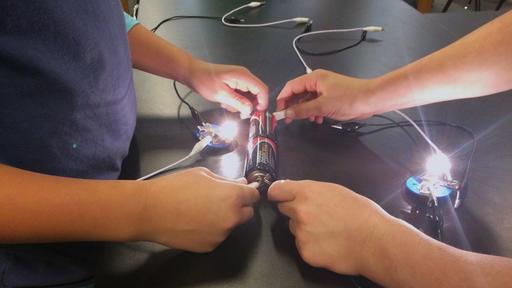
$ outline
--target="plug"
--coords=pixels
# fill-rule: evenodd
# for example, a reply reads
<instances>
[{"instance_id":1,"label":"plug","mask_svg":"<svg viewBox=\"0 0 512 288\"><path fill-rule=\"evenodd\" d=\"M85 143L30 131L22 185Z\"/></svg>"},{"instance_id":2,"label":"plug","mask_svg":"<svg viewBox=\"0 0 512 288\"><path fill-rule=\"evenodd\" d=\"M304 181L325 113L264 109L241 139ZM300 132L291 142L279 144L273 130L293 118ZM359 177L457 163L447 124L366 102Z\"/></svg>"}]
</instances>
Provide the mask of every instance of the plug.
<instances>
[{"instance_id":1,"label":"plug","mask_svg":"<svg viewBox=\"0 0 512 288\"><path fill-rule=\"evenodd\" d=\"M368 26L363 28L363 31L372 32L383 32L384 30L384 28L380 26Z\"/></svg>"},{"instance_id":2,"label":"plug","mask_svg":"<svg viewBox=\"0 0 512 288\"><path fill-rule=\"evenodd\" d=\"M309 22L310 20L309 18L305 17L297 17L292 19L298 24L305 24Z\"/></svg>"},{"instance_id":3,"label":"plug","mask_svg":"<svg viewBox=\"0 0 512 288\"><path fill-rule=\"evenodd\" d=\"M256 2L251 2L248 4L248 8L249 7L253 8L261 6L265 4L265 2L258 2L254 1Z\"/></svg>"}]
</instances>

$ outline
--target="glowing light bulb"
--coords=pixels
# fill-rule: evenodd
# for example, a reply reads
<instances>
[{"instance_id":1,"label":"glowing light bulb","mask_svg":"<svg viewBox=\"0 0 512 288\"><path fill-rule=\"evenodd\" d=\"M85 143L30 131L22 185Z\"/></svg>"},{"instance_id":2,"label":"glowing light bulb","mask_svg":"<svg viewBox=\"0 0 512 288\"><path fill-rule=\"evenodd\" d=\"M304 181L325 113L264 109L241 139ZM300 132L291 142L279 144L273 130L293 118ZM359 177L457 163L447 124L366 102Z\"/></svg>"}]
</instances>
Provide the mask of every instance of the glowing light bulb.
<instances>
[{"instance_id":1,"label":"glowing light bulb","mask_svg":"<svg viewBox=\"0 0 512 288\"><path fill-rule=\"evenodd\" d=\"M225 122L219 126L218 131L218 136L224 140L225 141L229 142L231 141L237 136L238 132L238 125L236 122L232 121L227 121Z\"/></svg>"},{"instance_id":2,"label":"glowing light bulb","mask_svg":"<svg viewBox=\"0 0 512 288\"><path fill-rule=\"evenodd\" d=\"M427 161L426 165L427 177L438 179L442 179L446 178L447 180L451 180L451 163L448 157L444 153L440 152L437 152L431 156Z\"/></svg>"}]
</instances>

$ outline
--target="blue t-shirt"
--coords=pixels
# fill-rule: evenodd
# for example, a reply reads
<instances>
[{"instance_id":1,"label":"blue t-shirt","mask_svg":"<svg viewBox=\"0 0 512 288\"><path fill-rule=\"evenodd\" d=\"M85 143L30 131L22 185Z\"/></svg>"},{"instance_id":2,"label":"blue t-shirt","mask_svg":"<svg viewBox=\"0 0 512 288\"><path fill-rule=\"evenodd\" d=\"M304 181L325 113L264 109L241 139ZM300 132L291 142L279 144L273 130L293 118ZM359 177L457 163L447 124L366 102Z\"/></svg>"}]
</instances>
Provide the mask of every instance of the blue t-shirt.
<instances>
[{"instance_id":1,"label":"blue t-shirt","mask_svg":"<svg viewBox=\"0 0 512 288\"><path fill-rule=\"evenodd\" d=\"M53 175L81 178L106 179L115 179L119 176L122 161L127 153L134 130L136 117L136 108L129 50L125 28L125 20L118 0L71 0L63 1L41 0L36 1L2 0L0 4L0 163L27 170ZM45 245L0 245L0 287L39 286L73 282L90 277L94 262L90 257L93 244L49 244Z\"/></svg>"}]
</instances>

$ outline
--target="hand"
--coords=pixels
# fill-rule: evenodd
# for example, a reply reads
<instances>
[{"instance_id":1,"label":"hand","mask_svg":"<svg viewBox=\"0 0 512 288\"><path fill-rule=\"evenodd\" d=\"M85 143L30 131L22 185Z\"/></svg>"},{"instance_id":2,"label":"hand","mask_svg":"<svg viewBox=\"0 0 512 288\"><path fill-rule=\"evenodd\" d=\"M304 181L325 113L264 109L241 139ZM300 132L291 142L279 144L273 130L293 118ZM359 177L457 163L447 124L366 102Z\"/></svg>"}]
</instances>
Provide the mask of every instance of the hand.
<instances>
[{"instance_id":1,"label":"hand","mask_svg":"<svg viewBox=\"0 0 512 288\"><path fill-rule=\"evenodd\" d=\"M254 108L250 100L238 93L238 91L249 92L255 96L257 104L256 109L261 111L267 109L268 103L268 87L259 79L248 70L242 66L220 65L194 60L192 65L188 83L191 88L206 99L212 101L220 103L222 107L232 112L240 112L244 119L248 117Z\"/></svg>"},{"instance_id":2,"label":"hand","mask_svg":"<svg viewBox=\"0 0 512 288\"><path fill-rule=\"evenodd\" d=\"M370 106L369 96L371 96L373 87L372 80L367 80L352 78L324 70L316 70L309 74L301 76L288 82L277 97L277 111L286 109L287 124L294 119L304 119L309 118L310 121L315 121L319 124L323 123L323 118L326 117L337 120L363 119L372 116L376 111Z\"/></svg>"},{"instance_id":3,"label":"hand","mask_svg":"<svg viewBox=\"0 0 512 288\"><path fill-rule=\"evenodd\" d=\"M237 182L224 179L205 168L194 168L145 182L147 186L140 225L141 229L140 234L140 239L156 242L171 247L196 252L210 252L221 243L236 226L247 221L253 217L254 213L252 205L259 200L259 191L246 185L243 179Z\"/></svg>"},{"instance_id":4,"label":"hand","mask_svg":"<svg viewBox=\"0 0 512 288\"><path fill-rule=\"evenodd\" d=\"M334 184L310 181L287 181L276 181L269 189L268 194L269 200L278 202L279 211L290 218L289 229L294 236L297 248L302 258L312 266L325 268L341 274L349 274L354 275L362 273L363 267L371 257L373 243L382 233L381 229L386 228L386 219L391 218L378 205L368 199L357 194L344 187Z\"/></svg>"}]
</instances>

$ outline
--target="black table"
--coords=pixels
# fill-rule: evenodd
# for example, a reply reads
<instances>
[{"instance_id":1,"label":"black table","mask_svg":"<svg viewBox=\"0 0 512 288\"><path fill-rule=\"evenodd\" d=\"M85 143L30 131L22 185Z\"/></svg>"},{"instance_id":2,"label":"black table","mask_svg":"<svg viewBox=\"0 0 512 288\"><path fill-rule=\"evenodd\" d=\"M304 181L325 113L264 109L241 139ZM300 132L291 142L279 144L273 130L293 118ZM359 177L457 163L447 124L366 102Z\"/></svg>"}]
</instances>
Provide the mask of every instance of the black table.
<instances>
[{"instance_id":1,"label":"black table","mask_svg":"<svg viewBox=\"0 0 512 288\"><path fill-rule=\"evenodd\" d=\"M255 219L237 229L217 250L208 254L195 254L172 250L150 243L111 244L106 251L97 286L148 287L355 287L353 279L311 267L301 261L295 249L293 238L288 231L286 219L279 216L273 206L262 199ZM399 128L363 137L355 135L342 135L332 128L296 121L289 126L279 125L280 157L280 178L311 179L342 184L377 202L398 218L401 209L407 206L400 193L408 176L421 170L428 148L423 145L414 146ZM446 221L447 242L454 246L480 252L512 257L511 184L512 176L512 97L504 93L493 97L431 105L406 111L410 116L458 123L470 127L479 137L479 144L472 166L468 196L462 208L458 211L459 221ZM248 21L263 21L300 16L313 17L315 30L337 27L343 28L381 24L387 30L382 33L370 33L368 41L353 49L328 57L306 57L312 68L323 68L358 77L374 77L413 61L450 43L469 31L456 26L449 30L430 18L422 15L400 0L315 0L271 0L262 8L244 13ZM269 85L273 100L286 81L302 74L304 70L292 50L291 41L302 29L293 27L250 29L227 28L212 20L183 20L166 24L158 30L158 34L179 46L208 61L246 66ZM177 99L171 92L171 81L135 71L135 79L139 103L139 115L132 168L140 168L139 174L146 174L184 156L195 142L176 118ZM141 2L139 17L144 26L152 27L165 18L175 15L221 15L243 3L239 1L173 0L145 0ZM456 158L455 174L459 176L468 150L467 138L454 130L430 128L429 133L448 153L462 149ZM243 175L244 148L240 147L237 151L220 157L212 157L197 163L225 176L238 177ZM312 49L321 49L335 45L334 41L359 36L349 34L303 43ZM191 94L191 102L203 111L217 107ZM484 23L488 18L473 20L479 24ZM184 94L189 90L180 86ZM210 119L217 120L214 112Z\"/></svg>"}]
</instances>

